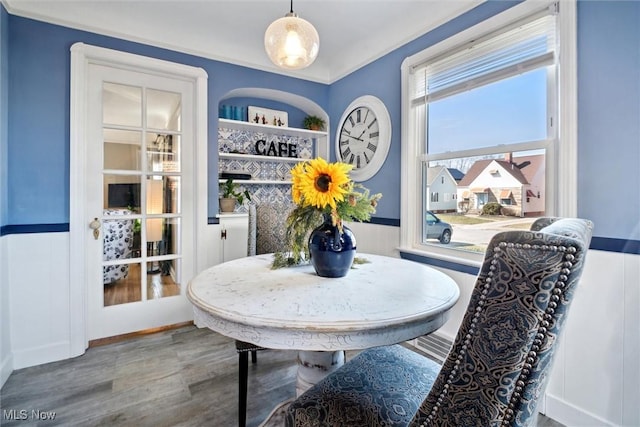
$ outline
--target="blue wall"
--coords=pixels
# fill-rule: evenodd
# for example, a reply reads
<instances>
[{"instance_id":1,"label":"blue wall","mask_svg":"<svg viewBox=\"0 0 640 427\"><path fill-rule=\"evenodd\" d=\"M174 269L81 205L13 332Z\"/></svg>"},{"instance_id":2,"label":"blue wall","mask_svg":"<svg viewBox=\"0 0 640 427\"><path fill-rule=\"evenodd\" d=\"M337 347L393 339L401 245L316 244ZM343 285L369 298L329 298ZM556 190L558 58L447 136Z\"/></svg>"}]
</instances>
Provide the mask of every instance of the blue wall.
<instances>
[{"instance_id":1,"label":"blue wall","mask_svg":"<svg viewBox=\"0 0 640 427\"><path fill-rule=\"evenodd\" d=\"M596 223L595 235L624 239L640 240L640 1L579 1L578 6L578 153L579 160L578 213Z\"/></svg>"},{"instance_id":2,"label":"blue wall","mask_svg":"<svg viewBox=\"0 0 640 427\"><path fill-rule=\"evenodd\" d=\"M217 213L217 127L218 105L221 98L231 90L244 87L258 87L287 91L313 100L326 110L328 86L256 70L76 30L9 15L9 102L11 106L9 117L8 214L2 225L69 223L69 158L70 46L79 41L89 44L162 59L203 68L208 73L209 129L209 216Z\"/></svg>"},{"instance_id":3,"label":"blue wall","mask_svg":"<svg viewBox=\"0 0 640 427\"><path fill-rule=\"evenodd\" d=\"M392 144L388 158L381 171L364 185L384 195L376 216L398 220L400 210L400 66L403 59L445 38L512 6L518 2L489 1L329 86L291 78L39 22L14 16L8 16L8 34L2 34L3 47L9 39L9 105L8 164L1 167L8 176L0 187L9 194L6 212L0 219L0 225L68 223L69 217L69 46L78 41L201 67L209 73L209 215L215 214L217 194L217 167L216 132L218 105L221 98L232 89L243 87L261 87L288 91L311 99L330 113L332 141L340 115L354 98L367 94L376 95L384 101L390 113L393 126ZM608 1L578 1L579 177L578 214L596 222L595 235L617 244L619 251L631 239L636 248L640 237L640 55L640 2Z\"/></svg>"},{"instance_id":4,"label":"blue wall","mask_svg":"<svg viewBox=\"0 0 640 427\"><path fill-rule=\"evenodd\" d=\"M8 123L8 26L8 15L3 5L0 3L0 225L5 224L7 216L7 171Z\"/></svg>"}]
</instances>

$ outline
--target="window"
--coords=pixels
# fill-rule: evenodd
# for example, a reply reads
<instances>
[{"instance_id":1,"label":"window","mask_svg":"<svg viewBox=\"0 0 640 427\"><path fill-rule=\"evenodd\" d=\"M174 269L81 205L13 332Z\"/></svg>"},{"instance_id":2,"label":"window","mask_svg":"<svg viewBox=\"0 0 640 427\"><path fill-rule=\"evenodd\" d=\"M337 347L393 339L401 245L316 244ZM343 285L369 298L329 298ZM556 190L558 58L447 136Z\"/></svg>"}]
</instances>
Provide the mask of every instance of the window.
<instances>
[{"instance_id":1,"label":"window","mask_svg":"<svg viewBox=\"0 0 640 427\"><path fill-rule=\"evenodd\" d=\"M575 195L564 205L557 203L561 196L570 195L570 188L554 166L560 157L574 163L566 175L571 178L576 164L570 155L575 143L575 121L569 121L572 107L563 105L564 111L559 110L560 84L575 64L575 53L566 56L568 65L561 76L559 64L559 5L549 2L528 1L405 60L403 64L403 173L410 188L402 188L403 206L401 245L404 250L459 256L464 259L478 259L478 253L483 253L492 235L501 230L527 226L537 217L547 215L572 215L566 207L575 204ZM446 244L424 240L428 211L436 212L441 220L451 223L453 230L451 242ZM438 203L436 190L428 175L439 168L455 171L463 177L454 181L454 194ZM557 124L564 118L567 127L561 131ZM471 233L464 224L477 224ZM568 8L575 8L575 2L567 2ZM543 197L530 198L534 191ZM437 184L444 185L444 178Z\"/></svg>"}]
</instances>

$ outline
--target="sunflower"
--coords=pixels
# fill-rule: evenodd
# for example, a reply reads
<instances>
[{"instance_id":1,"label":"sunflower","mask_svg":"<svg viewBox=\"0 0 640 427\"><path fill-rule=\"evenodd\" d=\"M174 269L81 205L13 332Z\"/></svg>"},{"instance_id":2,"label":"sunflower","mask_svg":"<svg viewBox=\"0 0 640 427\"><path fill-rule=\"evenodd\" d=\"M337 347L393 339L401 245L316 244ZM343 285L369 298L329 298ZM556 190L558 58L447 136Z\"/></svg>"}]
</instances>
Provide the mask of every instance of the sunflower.
<instances>
[{"instance_id":1,"label":"sunflower","mask_svg":"<svg viewBox=\"0 0 640 427\"><path fill-rule=\"evenodd\" d=\"M311 259L308 245L310 232L324 221L330 221L342 234L344 221L368 221L375 210L376 204L382 195L378 194L370 196L368 190L360 184L354 183L349 177L349 172L353 166L342 162L329 163L321 157L296 164L290 171L292 179L291 194L293 201L297 206L289 214L286 221L287 229L283 249L275 253L272 268L298 265Z\"/></svg>"},{"instance_id":2,"label":"sunflower","mask_svg":"<svg viewBox=\"0 0 640 427\"><path fill-rule=\"evenodd\" d=\"M329 164L323 158L317 158L297 165L291 171L293 184L292 185L292 197L295 203L306 205L314 206L320 209L330 206L332 209L336 209L336 203L344 200L345 195L349 192L348 187L350 180L348 173L351 170L352 166L348 164L339 162Z\"/></svg>"},{"instance_id":3,"label":"sunflower","mask_svg":"<svg viewBox=\"0 0 640 427\"><path fill-rule=\"evenodd\" d=\"M291 169L292 181L292 198L295 204L300 204L302 195L301 190L299 183L301 182L303 177L305 173L304 163L299 163Z\"/></svg>"}]
</instances>

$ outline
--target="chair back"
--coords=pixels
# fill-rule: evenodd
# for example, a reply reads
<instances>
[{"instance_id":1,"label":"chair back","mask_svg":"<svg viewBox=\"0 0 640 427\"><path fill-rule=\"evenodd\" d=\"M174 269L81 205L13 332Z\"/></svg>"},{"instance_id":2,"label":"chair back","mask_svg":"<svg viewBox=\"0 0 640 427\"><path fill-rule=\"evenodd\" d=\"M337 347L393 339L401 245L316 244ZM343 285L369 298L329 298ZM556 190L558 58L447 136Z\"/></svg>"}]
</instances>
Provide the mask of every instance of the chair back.
<instances>
[{"instance_id":1,"label":"chair back","mask_svg":"<svg viewBox=\"0 0 640 427\"><path fill-rule=\"evenodd\" d=\"M133 249L134 221L126 219L117 219L113 220L104 220L102 228L104 238L103 247L103 260L108 261L108 260L125 259L130 258ZM116 281L127 277L129 268L127 264L109 265L103 268L103 284L110 284ZM106 216L111 216L130 215L134 212L128 209L105 209L102 213Z\"/></svg>"},{"instance_id":2,"label":"chair back","mask_svg":"<svg viewBox=\"0 0 640 427\"><path fill-rule=\"evenodd\" d=\"M287 218L294 206L290 203L265 203L256 206L256 254L260 254L271 253L283 250L287 228L286 223Z\"/></svg>"},{"instance_id":3,"label":"chair back","mask_svg":"<svg viewBox=\"0 0 640 427\"><path fill-rule=\"evenodd\" d=\"M538 398L543 395L553 359L555 345L562 329L575 288L583 269L584 261L590 242L593 224L588 220L574 219L543 218L536 221L529 231L509 231L496 234L490 242L467 309L451 350L432 388L411 422L411 426L522 426L535 425Z\"/></svg>"}]
</instances>

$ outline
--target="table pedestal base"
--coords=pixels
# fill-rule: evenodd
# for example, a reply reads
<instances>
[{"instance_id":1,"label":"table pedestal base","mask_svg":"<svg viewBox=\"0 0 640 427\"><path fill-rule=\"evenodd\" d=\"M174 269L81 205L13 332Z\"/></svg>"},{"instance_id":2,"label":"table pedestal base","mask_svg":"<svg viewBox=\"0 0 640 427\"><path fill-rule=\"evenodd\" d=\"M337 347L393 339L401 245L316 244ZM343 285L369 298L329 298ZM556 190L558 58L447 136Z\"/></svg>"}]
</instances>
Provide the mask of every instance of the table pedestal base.
<instances>
[{"instance_id":1,"label":"table pedestal base","mask_svg":"<svg viewBox=\"0 0 640 427\"><path fill-rule=\"evenodd\" d=\"M299 396L326 376L335 371L343 365L345 361L344 351L341 350L332 352L328 351L299 351L297 361L298 365L296 387L296 395Z\"/></svg>"},{"instance_id":2,"label":"table pedestal base","mask_svg":"<svg viewBox=\"0 0 640 427\"><path fill-rule=\"evenodd\" d=\"M345 352L341 350L339 351L299 351L297 361L298 366L297 370L296 391L296 396L298 397L326 376L340 368L345 362ZM293 398L282 402L274 408L263 423L258 427L282 427L284 424L285 414L289 405L294 399Z\"/></svg>"}]
</instances>

